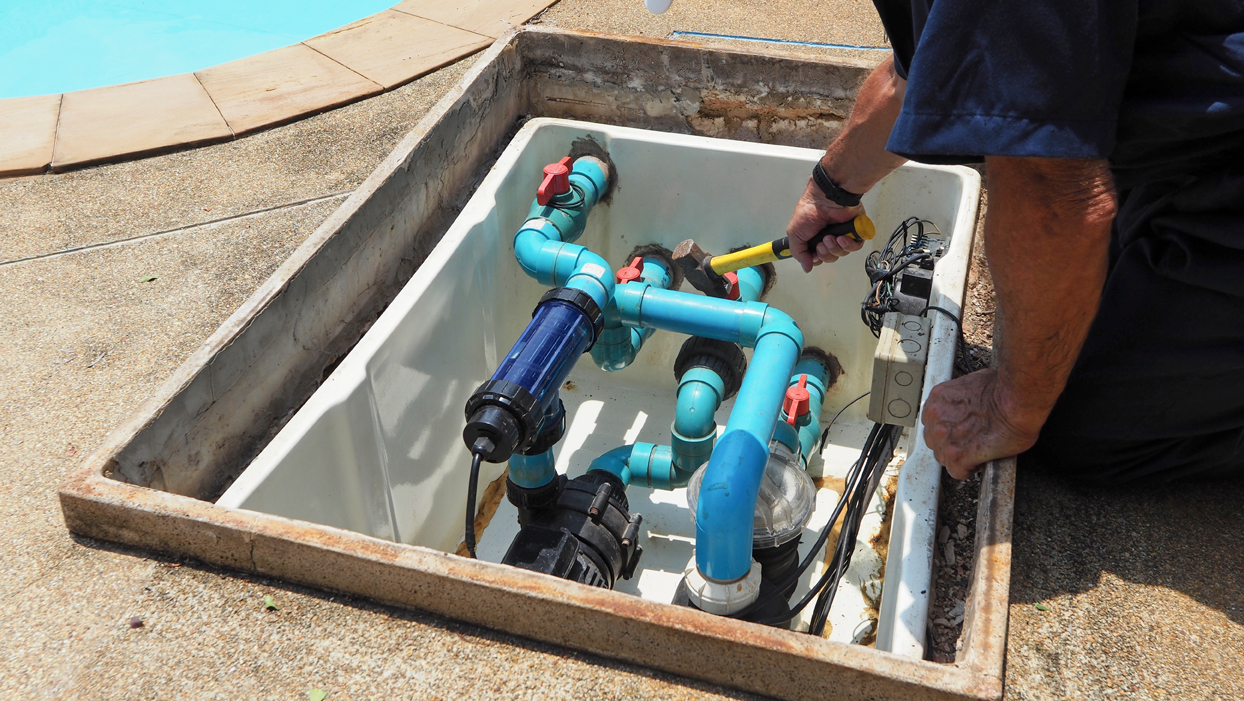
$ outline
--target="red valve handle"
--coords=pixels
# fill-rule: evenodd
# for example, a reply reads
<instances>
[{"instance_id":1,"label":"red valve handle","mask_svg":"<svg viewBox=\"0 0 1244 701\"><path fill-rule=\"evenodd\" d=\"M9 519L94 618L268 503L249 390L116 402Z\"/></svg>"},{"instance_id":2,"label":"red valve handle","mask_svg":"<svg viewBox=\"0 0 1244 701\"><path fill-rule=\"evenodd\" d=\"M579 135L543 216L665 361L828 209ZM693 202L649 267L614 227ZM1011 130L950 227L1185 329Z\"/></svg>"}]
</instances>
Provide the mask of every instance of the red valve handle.
<instances>
[{"instance_id":1,"label":"red valve handle","mask_svg":"<svg viewBox=\"0 0 1244 701\"><path fill-rule=\"evenodd\" d=\"M783 410L787 416L787 422L792 426L796 425L798 418L810 412L810 392L806 389L807 375L801 374L798 384L788 387L783 405Z\"/></svg>"},{"instance_id":2,"label":"red valve handle","mask_svg":"<svg viewBox=\"0 0 1244 701\"><path fill-rule=\"evenodd\" d=\"M544 178L537 191L537 202L542 206L547 206L555 196L570 192L570 183L569 178L571 157L564 157L557 163L546 165L543 170Z\"/></svg>"},{"instance_id":3,"label":"red valve handle","mask_svg":"<svg viewBox=\"0 0 1244 701\"><path fill-rule=\"evenodd\" d=\"M737 274L734 272L728 272L721 276L728 281L728 285L727 298L731 300L739 300L741 296L740 288Z\"/></svg>"},{"instance_id":4,"label":"red valve handle","mask_svg":"<svg viewBox=\"0 0 1244 701\"><path fill-rule=\"evenodd\" d=\"M624 284L636 280L640 278L643 270L643 257L635 257L630 265L619 270L616 275L618 284Z\"/></svg>"}]
</instances>

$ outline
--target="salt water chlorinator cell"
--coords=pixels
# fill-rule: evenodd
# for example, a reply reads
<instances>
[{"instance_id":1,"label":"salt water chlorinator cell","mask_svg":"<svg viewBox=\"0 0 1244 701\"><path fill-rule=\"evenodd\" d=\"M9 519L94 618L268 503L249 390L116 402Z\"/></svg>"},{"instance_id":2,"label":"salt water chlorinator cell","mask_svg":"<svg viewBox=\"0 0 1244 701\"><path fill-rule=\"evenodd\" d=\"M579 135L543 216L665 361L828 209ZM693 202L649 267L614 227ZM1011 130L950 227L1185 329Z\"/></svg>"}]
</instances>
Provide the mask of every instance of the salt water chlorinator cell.
<instances>
[{"instance_id":1,"label":"salt water chlorinator cell","mask_svg":"<svg viewBox=\"0 0 1244 701\"><path fill-rule=\"evenodd\" d=\"M695 551L676 600L712 613L779 620L794 587L789 575L797 565L799 536L813 511L815 489L804 468L819 435L821 405L838 363L816 348L803 348L804 336L791 316L761 301L772 276L772 268L748 267L733 273L732 300L678 291L682 278L668 251L656 245L637 248L616 274L604 258L576 243L594 206L608 193L610 178L608 159L587 155L548 165L527 219L514 237L515 257L525 273L551 288L537 303L531 320L493 374L467 400L464 440L474 456L466 526L468 549L474 552L474 512L479 461L508 462L507 497L518 509L521 528L503 558L503 563L603 587L634 575L643 554L638 541L643 517L630 511L625 489L631 484L670 490L691 484L696 535ZM557 393L578 360L587 352L604 372L625 369L657 329L688 335L673 366L679 389L670 445L638 443L609 450L594 460L585 475L569 481L554 470L553 449L565 432L565 410ZM713 416L724 400L737 397L721 439ZM779 592L756 605L763 589ZM741 348L753 348L750 366Z\"/></svg>"}]
</instances>

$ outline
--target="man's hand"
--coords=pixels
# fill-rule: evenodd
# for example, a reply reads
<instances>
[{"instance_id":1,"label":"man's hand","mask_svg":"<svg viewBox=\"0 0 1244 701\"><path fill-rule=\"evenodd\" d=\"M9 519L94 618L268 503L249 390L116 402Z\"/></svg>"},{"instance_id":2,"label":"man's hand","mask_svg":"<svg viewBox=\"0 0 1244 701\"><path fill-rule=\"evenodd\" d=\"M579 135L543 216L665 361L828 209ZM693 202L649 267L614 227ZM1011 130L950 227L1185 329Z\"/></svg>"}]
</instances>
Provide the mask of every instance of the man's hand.
<instances>
[{"instance_id":1,"label":"man's hand","mask_svg":"<svg viewBox=\"0 0 1244 701\"><path fill-rule=\"evenodd\" d=\"M955 479L966 479L979 467L990 460L1015 455L1028 449L1036 442L1041 423L1022 425L1023 420L1015 416L995 370L986 369L940 384L932 389L922 412L925 441L939 461Z\"/></svg>"},{"instance_id":2,"label":"man's hand","mask_svg":"<svg viewBox=\"0 0 1244 701\"><path fill-rule=\"evenodd\" d=\"M864 245L847 236L826 237L813 249L808 249L807 242L829 225L848 221L863 212L862 206L843 207L829 200L810 178L804 192L797 204L788 226L787 231L792 257L799 261L805 272L810 272L814 266L824 262L833 262L851 252L860 250Z\"/></svg>"}]
</instances>

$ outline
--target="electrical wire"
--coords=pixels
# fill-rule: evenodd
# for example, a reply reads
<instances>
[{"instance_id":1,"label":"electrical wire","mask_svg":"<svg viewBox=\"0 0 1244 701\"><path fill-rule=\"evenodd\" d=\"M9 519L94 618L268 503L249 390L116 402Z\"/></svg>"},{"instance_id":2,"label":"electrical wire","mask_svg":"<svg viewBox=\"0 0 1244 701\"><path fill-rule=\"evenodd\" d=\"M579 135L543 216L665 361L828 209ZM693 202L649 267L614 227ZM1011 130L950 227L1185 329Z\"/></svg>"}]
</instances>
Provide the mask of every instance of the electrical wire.
<instances>
[{"instance_id":1,"label":"electrical wire","mask_svg":"<svg viewBox=\"0 0 1244 701\"><path fill-rule=\"evenodd\" d=\"M844 411L857 402L870 395L872 392L866 392L852 400L842 407L833 417L822 433L815 449L809 452L809 455L813 455L824 446L829 432L836 421Z\"/></svg>"},{"instance_id":2,"label":"electrical wire","mask_svg":"<svg viewBox=\"0 0 1244 701\"><path fill-rule=\"evenodd\" d=\"M472 460L468 488L465 533L465 542L467 550L471 558L476 559L476 542L475 525L476 503L480 468L483 454L479 452L474 452Z\"/></svg>"},{"instance_id":3,"label":"electrical wire","mask_svg":"<svg viewBox=\"0 0 1244 701\"><path fill-rule=\"evenodd\" d=\"M872 287L861 305L861 318L874 334L879 337L885 314L898 310L898 300L895 296L895 277L907 267L933 259L929 246L929 233L941 234L940 229L930 221L915 217L909 217L896 228L882 249L872 252L866 257L864 266Z\"/></svg>"},{"instance_id":4,"label":"electrical wire","mask_svg":"<svg viewBox=\"0 0 1244 701\"><path fill-rule=\"evenodd\" d=\"M920 312L920 316L927 316L929 311L938 311L955 323L958 340L957 345L957 369L960 375L972 373L981 367L976 366L976 361L968 355L967 344L960 318L952 312L939 306L928 305Z\"/></svg>"},{"instance_id":5,"label":"electrical wire","mask_svg":"<svg viewBox=\"0 0 1244 701\"><path fill-rule=\"evenodd\" d=\"M827 523L822 529L812 547L793 573L773 589L767 597L761 597L732 616L738 618L743 618L767 605L798 581L815 560L817 555L825 544L832 529L848 500L848 495L858 480L865 453L877 429L875 427L866 444L860 458L852 465L844 482L844 490L833 510ZM798 615L808 601L803 601L790 615L780 619L766 619L758 622L771 625L783 623ZM817 591L824 582L819 582L812 587L812 591Z\"/></svg>"},{"instance_id":6,"label":"electrical wire","mask_svg":"<svg viewBox=\"0 0 1244 701\"><path fill-rule=\"evenodd\" d=\"M875 447L879 448L864 489L853 492L836 546L834 555L825 573L832 584L820 589L808 633L822 636L838 588L837 584L849 568L855 549L859 531L869 503L878 486L893 453L894 448L902 429L898 426L885 426Z\"/></svg>"}]
</instances>

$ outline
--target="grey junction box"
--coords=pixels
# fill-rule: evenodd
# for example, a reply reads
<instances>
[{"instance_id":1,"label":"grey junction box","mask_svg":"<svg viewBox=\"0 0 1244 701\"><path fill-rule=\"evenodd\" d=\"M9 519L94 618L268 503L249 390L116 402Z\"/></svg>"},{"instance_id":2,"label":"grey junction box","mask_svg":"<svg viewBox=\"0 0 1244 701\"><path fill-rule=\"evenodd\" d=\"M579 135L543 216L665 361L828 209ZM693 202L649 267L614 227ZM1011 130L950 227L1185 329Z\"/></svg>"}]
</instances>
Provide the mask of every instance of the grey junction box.
<instances>
[{"instance_id":1,"label":"grey junction box","mask_svg":"<svg viewBox=\"0 0 1244 701\"><path fill-rule=\"evenodd\" d=\"M876 423L915 427L920 404L930 337L930 324L927 317L890 312L884 317L874 362L868 418Z\"/></svg>"}]
</instances>

